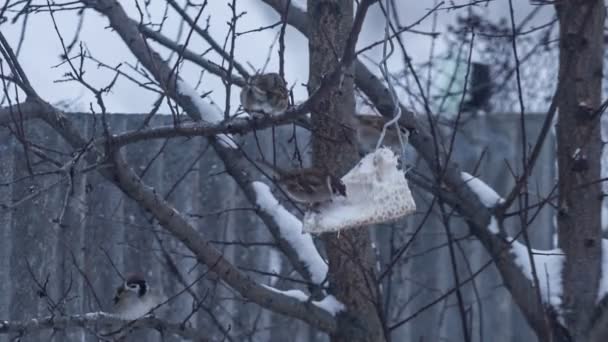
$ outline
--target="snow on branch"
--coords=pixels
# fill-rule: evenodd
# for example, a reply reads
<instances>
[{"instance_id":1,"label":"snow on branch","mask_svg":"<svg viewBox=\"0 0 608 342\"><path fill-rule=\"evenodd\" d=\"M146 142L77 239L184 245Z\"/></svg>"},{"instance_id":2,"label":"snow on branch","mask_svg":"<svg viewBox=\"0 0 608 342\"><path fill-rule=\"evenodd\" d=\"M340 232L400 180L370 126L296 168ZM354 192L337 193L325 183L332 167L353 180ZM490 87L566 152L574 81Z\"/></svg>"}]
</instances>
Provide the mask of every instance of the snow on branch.
<instances>
[{"instance_id":1,"label":"snow on branch","mask_svg":"<svg viewBox=\"0 0 608 342\"><path fill-rule=\"evenodd\" d=\"M178 94L188 97L192 103L198 110L203 120L212 123L216 123L221 122L224 118L222 111L218 108L200 98L196 91L181 79L177 79L177 90ZM233 138L231 135L221 134L216 137L226 148L237 148Z\"/></svg>"},{"instance_id":2,"label":"snow on branch","mask_svg":"<svg viewBox=\"0 0 608 342\"><path fill-rule=\"evenodd\" d=\"M57 330L78 327L89 329L98 330L100 326L113 327L117 324L124 325L125 331L134 329L145 328L161 330L179 336L184 340L200 341L201 342L209 340L202 336L205 332L195 330L185 326L180 323L172 323L153 317L147 317L133 321L125 321L105 312L93 312L91 313L79 314L67 316L48 316L28 319L20 321L12 321L0 320L0 334L26 334L33 333L44 330Z\"/></svg>"},{"instance_id":3,"label":"snow on branch","mask_svg":"<svg viewBox=\"0 0 608 342\"><path fill-rule=\"evenodd\" d=\"M602 239L602 248L601 252L602 254L601 275L600 282L598 290L598 301L602 300L604 296L608 295L608 239Z\"/></svg>"},{"instance_id":4,"label":"snow on branch","mask_svg":"<svg viewBox=\"0 0 608 342\"><path fill-rule=\"evenodd\" d=\"M314 304L323 309L329 312L334 316L338 313L346 309L345 308L345 307L343 303L342 303L336 298L332 295L328 295L320 301L313 301L313 305Z\"/></svg>"},{"instance_id":5,"label":"snow on branch","mask_svg":"<svg viewBox=\"0 0 608 342\"><path fill-rule=\"evenodd\" d=\"M491 217L491 220L487 228L492 234L499 234L500 230L498 225L498 221L497 221L495 216L493 214Z\"/></svg>"},{"instance_id":6,"label":"snow on branch","mask_svg":"<svg viewBox=\"0 0 608 342\"><path fill-rule=\"evenodd\" d=\"M557 308L561 305L561 297L563 292L562 279L562 272L565 256L562 250L558 248L550 250L540 250L532 249L532 253L536 272L538 277L541 295L543 301ZM515 264L520 267L526 277L532 282L534 282L530 260L527 247L523 244L515 240L512 244L510 252L513 254Z\"/></svg>"},{"instance_id":7,"label":"snow on branch","mask_svg":"<svg viewBox=\"0 0 608 342\"><path fill-rule=\"evenodd\" d=\"M466 172L461 172L461 178L477 196L484 206L488 208L492 208L499 204L503 203L504 199L493 189L484 182L478 178L473 176Z\"/></svg>"},{"instance_id":8,"label":"snow on branch","mask_svg":"<svg viewBox=\"0 0 608 342\"><path fill-rule=\"evenodd\" d=\"M336 298L332 295L329 295L319 301L311 301L313 305L315 305L318 307L327 311L334 316L341 311L345 310L345 306ZM273 287L263 285L267 288L275 292L283 294L299 300L303 302L309 301L311 299L305 293L301 291L296 289L290 290L280 290Z\"/></svg>"},{"instance_id":9,"label":"snow on branch","mask_svg":"<svg viewBox=\"0 0 608 342\"><path fill-rule=\"evenodd\" d=\"M256 204L264 211L273 217L279 227L281 236L290 243L296 252L299 258L307 267L311 275L311 280L316 284L321 284L326 278L328 270L328 266L320 255L316 248L310 235L302 233L302 222L298 219L281 205L271 192L269 187L264 183L255 181L251 184L256 194Z\"/></svg>"}]
</instances>

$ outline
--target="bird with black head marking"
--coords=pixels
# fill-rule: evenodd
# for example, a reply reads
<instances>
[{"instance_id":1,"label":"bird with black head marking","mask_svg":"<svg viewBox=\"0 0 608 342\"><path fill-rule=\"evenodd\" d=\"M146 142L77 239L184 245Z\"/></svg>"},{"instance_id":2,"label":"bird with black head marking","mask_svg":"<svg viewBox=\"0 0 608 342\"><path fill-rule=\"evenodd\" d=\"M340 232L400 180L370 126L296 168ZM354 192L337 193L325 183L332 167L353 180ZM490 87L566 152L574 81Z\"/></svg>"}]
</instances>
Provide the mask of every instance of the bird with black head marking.
<instances>
[{"instance_id":1,"label":"bird with black head marking","mask_svg":"<svg viewBox=\"0 0 608 342\"><path fill-rule=\"evenodd\" d=\"M124 283L116 289L116 291L113 302L113 313L123 319L134 320L142 317L148 314L162 302L162 296L159 290L153 287L152 288L141 273L129 273L125 278Z\"/></svg>"}]
</instances>

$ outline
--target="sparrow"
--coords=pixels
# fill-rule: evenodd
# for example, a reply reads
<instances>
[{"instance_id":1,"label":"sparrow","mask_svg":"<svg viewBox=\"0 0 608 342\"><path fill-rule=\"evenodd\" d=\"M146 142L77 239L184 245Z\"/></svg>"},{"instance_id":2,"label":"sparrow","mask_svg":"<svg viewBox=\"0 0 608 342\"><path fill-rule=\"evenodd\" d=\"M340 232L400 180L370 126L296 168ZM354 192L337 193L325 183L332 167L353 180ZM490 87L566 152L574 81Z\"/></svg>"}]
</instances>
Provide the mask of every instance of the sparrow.
<instances>
[{"instance_id":1,"label":"sparrow","mask_svg":"<svg viewBox=\"0 0 608 342\"><path fill-rule=\"evenodd\" d=\"M138 273L127 274L127 276L124 283L116 289L114 298L113 313L120 318L127 320L135 320L147 315L150 311L158 306L162 301L162 297L159 291L150 287L142 275Z\"/></svg>"},{"instance_id":2,"label":"sparrow","mask_svg":"<svg viewBox=\"0 0 608 342\"><path fill-rule=\"evenodd\" d=\"M377 142L380 137L383 127L388 120L382 116L376 115L355 115L355 128L357 133L357 137L361 153L364 154L368 153L376 149ZM387 127L387 129L382 144L394 150L400 150L401 147L398 135L394 125ZM400 126L399 129L403 139L407 136L408 132L406 128Z\"/></svg>"},{"instance_id":3,"label":"sparrow","mask_svg":"<svg viewBox=\"0 0 608 342\"><path fill-rule=\"evenodd\" d=\"M268 115L272 116L282 114L288 107L288 102L289 96L286 83L282 77L277 73L268 73L251 76L248 80L246 86L242 88L240 96L241 103L245 111L253 115L257 114Z\"/></svg>"},{"instance_id":4,"label":"sparrow","mask_svg":"<svg viewBox=\"0 0 608 342\"><path fill-rule=\"evenodd\" d=\"M276 177L275 179L279 185L290 199L298 203L307 204L313 207L321 203L330 201L336 196L346 196L346 188L343 182L338 178L326 171L318 168L300 168L289 170L284 170L271 164L264 160L260 160L263 164L267 166L272 170Z\"/></svg>"}]
</instances>

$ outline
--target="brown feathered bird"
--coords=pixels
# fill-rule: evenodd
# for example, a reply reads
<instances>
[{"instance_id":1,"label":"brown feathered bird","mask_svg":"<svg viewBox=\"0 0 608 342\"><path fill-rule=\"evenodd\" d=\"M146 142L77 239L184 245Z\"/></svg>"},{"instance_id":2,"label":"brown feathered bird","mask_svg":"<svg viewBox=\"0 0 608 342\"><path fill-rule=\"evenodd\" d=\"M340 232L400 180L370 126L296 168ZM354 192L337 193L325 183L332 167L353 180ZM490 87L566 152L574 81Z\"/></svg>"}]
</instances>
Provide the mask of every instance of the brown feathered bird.
<instances>
[{"instance_id":1,"label":"brown feathered bird","mask_svg":"<svg viewBox=\"0 0 608 342\"><path fill-rule=\"evenodd\" d=\"M317 168L301 168L286 170L273 165L264 160L259 160L271 169L277 182L289 198L296 202L310 205L314 205L332 200L336 196L346 196L346 188L342 181L327 171Z\"/></svg>"},{"instance_id":2,"label":"brown feathered bird","mask_svg":"<svg viewBox=\"0 0 608 342\"><path fill-rule=\"evenodd\" d=\"M276 73L267 73L252 76L249 79L246 86L242 88L240 96L241 103L245 111L253 115L258 114L274 116L284 113L288 107L288 103L289 95L286 83L282 77Z\"/></svg>"}]
</instances>

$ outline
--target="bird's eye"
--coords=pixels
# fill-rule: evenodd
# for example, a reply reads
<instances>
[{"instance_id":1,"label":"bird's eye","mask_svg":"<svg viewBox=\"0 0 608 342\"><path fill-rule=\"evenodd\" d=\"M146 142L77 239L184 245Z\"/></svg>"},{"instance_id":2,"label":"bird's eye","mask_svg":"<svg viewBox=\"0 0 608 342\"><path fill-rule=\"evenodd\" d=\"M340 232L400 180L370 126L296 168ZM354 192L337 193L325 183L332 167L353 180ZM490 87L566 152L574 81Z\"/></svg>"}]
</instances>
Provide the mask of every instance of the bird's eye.
<instances>
[{"instance_id":1,"label":"bird's eye","mask_svg":"<svg viewBox=\"0 0 608 342\"><path fill-rule=\"evenodd\" d=\"M139 285L134 283L129 284L127 286L131 289L138 289L139 287Z\"/></svg>"}]
</instances>

